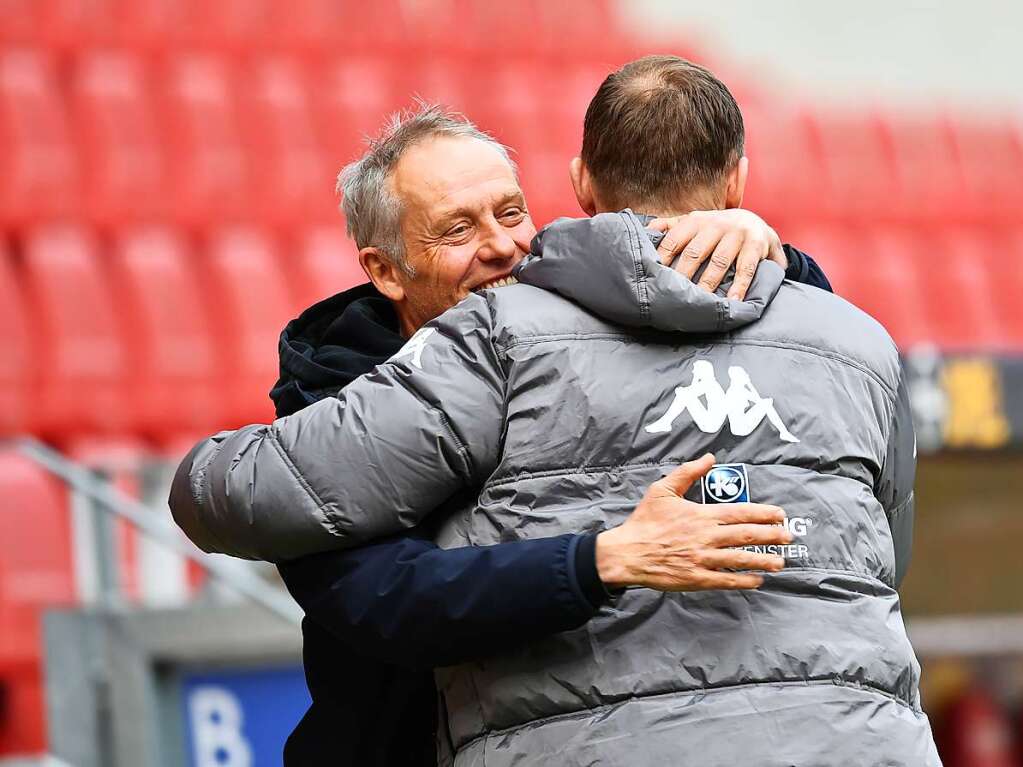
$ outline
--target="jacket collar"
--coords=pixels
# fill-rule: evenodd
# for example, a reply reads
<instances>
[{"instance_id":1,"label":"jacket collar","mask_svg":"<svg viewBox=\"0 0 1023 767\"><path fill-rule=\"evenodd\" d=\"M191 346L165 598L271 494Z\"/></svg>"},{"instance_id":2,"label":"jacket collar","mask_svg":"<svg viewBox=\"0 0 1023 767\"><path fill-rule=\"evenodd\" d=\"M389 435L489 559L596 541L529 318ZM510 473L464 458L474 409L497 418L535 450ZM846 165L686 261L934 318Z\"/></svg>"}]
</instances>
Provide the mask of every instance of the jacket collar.
<instances>
[{"instance_id":1,"label":"jacket collar","mask_svg":"<svg viewBox=\"0 0 1023 767\"><path fill-rule=\"evenodd\" d=\"M704 333L730 331L758 320L776 294L784 278L784 271L774 262L761 262L745 299L741 301L726 298L727 281L715 294L707 292L673 269L660 264L656 248L664 234L644 228L652 217L638 215L627 209L618 213L606 213L583 219L560 219L546 227L534 238L530 253L513 272L520 282L556 292L603 318L632 327L649 327L672 332Z\"/></svg>"}]
</instances>

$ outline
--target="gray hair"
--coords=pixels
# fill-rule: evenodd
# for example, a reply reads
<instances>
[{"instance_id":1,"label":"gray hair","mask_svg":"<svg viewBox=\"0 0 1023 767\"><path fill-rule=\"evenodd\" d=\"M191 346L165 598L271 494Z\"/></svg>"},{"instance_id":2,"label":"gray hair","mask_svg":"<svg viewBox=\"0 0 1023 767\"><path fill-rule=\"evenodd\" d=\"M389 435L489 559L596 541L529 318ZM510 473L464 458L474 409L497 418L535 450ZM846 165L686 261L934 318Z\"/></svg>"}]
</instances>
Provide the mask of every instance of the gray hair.
<instances>
[{"instance_id":1,"label":"gray hair","mask_svg":"<svg viewBox=\"0 0 1023 767\"><path fill-rule=\"evenodd\" d=\"M409 276L414 276L414 270L408 262L400 231L401 204L389 188L388 178L401 158L409 148L425 139L437 136L474 138L493 146L508 162L514 172L516 168L507 148L462 115L442 106L417 100L415 108L392 114L379 136L368 140L368 150L361 158L344 167L338 175L336 191L342 198L341 206L345 216L348 235L353 238L360 249L371 246L377 247Z\"/></svg>"}]
</instances>

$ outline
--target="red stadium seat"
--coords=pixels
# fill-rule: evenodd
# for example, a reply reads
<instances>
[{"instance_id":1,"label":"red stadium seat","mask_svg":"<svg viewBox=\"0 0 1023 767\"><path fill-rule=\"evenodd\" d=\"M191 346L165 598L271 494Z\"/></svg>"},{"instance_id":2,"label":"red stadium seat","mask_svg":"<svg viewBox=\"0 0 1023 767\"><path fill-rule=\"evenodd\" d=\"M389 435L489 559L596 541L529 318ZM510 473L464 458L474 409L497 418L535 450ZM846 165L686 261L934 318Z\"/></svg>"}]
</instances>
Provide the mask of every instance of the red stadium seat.
<instances>
[{"instance_id":1,"label":"red stadium seat","mask_svg":"<svg viewBox=\"0 0 1023 767\"><path fill-rule=\"evenodd\" d=\"M746 149L750 162L749 178L743 205L758 212L768 220L800 220L827 212L828 207L824 192L825 186L824 168L819 146L806 113L774 109L766 110L750 109L745 116L746 130Z\"/></svg>"},{"instance_id":2,"label":"red stadium seat","mask_svg":"<svg viewBox=\"0 0 1023 767\"><path fill-rule=\"evenodd\" d=\"M965 188L960 166L956 161L955 149L948 123L941 119L891 116L883 121L884 129L892 145L897 183L891 196L891 206L895 214L910 222L938 220L948 222L953 218L961 218L963 213L962 203L965 198Z\"/></svg>"},{"instance_id":3,"label":"red stadium seat","mask_svg":"<svg viewBox=\"0 0 1023 767\"><path fill-rule=\"evenodd\" d=\"M187 42L190 24L188 3L183 0L121 0L116 6L116 21L118 42L125 47L150 52L163 53L170 49L177 49Z\"/></svg>"},{"instance_id":4,"label":"red stadium seat","mask_svg":"<svg viewBox=\"0 0 1023 767\"><path fill-rule=\"evenodd\" d=\"M810 128L820 149L825 174L824 181L826 191L822 190L828 214L838 217L870 217L873 221L887 216L890 191L895 185L894 162L879 119L869 112L844 112L822 111L810 116Z\"/></svg>"},{"instance_id":5,"label":"red stadium seat","mask_svg":"<svg viewBox=\"0 0 1023 767\"><path fill-rule=\"evenodd\" d=\"M268 28L274 31L270 45L293 53L310 54L341 49L344 33L349 31L357 19L357 11L351 4L332 0L272 0L268 12Z\"/></svg>"},{"instance_id":6,"label":"red stadium seat","mask_svg":"<svg viewBox=\"0 0 1023 767\"><path fill-rule=\"evenodd\" d=\"M870 314L884 325L900 349L904 351L921 344L936 344L940 342L934 329L928 325L927 297L918 268L921 261L920 244L912 230L892 228L881 228L871 231L857 230L859 238L856 246L864 256L856 266L856 281L851 283L843 296Z\"/></svg>"},{"instance_id":7,"label":"red stadium seat","mask_svg":"<svg viewBox=\"0 0 1023 767\"><path fill-rule=\"evenodd\" d=\"M214 336L217 340L216 352L226 364L224 390L228 395L225 429L252 422L266 422L274 416L268 393L278 376L277 345L280 332L295 312L296 302L290 293L272 240L257 230L241 227L221 230L212 238L205 263L208 292L206 299L214 314Z\"/></svg>"},{"instance_id":8,"label":"red stadium seat","mask_svg":"<svg viewBox=\"0 0 1023 767\"><path fill-rule=\"evenodd\" d=\"M514 150L517 156L526 156L535 151L543 151L551 147L552 133L546 119L546 105L542 102L543 90L542 84L548 76L539 62L526 60L504 60L493 65L489 70L486 86L478 93L470 116L477 125L490 133Z\"/></svg>"},{"instance_id":9,"label":"red stadium seat","mask_svg":"<svg viewBox=\"0 0 1023 767\"><path fill-rule=\"evenodd\" d=\"M316 76L316 96L313 100L321 144L326 150L328 167L335 175L344 164L352 161L365 150L364 138L378 134L388 114L410 104L398 85L398 73L393 62L384 57L368 56L364 57L346 57L329 62Z\"/></svg>"},{"instance_id":10,"label":"red stadium seat","mask_svg":"<svg viewBox=\"0 0 1023 767\"><path fill-rule=\"evenodd\" d=\"M470 2L459 3L465 9L460 16L469 27L468 39L487 42L482 54L491 62L510 56L526 56L535 60L553 47L552 30L543 23L544 7L551 4L535 0L519 0L513 3ZM575 18L575 24L581 23L583 19Z\"/></svg>"},{"instance_id":11,"label":"red stadium seat","mask_svg":"<svg viewBox=\"0 0 1023 767\"><path fill-rule=\"evenodd\" d=\"M33 387L35 382L34 345L30 336L30 326L22 291L8 253L4 249L0 254L0 346L4 351L0 363L0 437L30 430L33 426L33 415L37 404Z\"/></svg>"},{"instance_id":12,"label":"red stadium seat","mask_svg":"<svg viewBox=\"0 0 1023 767\"><path fill-rule=\"evenodd\" d=\"M79 62L72 79L73 103L85 170L86 206L91 216L104 223L119 222L126 218L149 217L166 213L169 209L166 165L155 113L149 94L149 83L141 61L124 54L97 53L84 56Z\"/></svg>"},{"instance_id":13,"label":"red stadium seat","mask_svg":"<svg viewBox=\"0 0 1023 767\"><path fill-rule=\"evenodd\" d=\"M171 196L178 208L178 214L189 223L200 224L225 218L239 218L250 212L254 187L243 142L237 107L234 99L235 85L230 67L224 60L204 55L184 55L172 61L166 86L165 119L171 153L172 183Z\"/></svg>"},{"instance_id":14,"label":"red stadium seat","mask_svg":"<svg viewBox=\"0 0 1023 767\"><path fill-rule=\"evenodd\" d=\"M209 46L236 52L265 48L272 38L274 31L269 25L272 4L275 0L222 0L212 3L201 0L188 0L190 14L190 42L204 47Z\"/></svg>"},{"instance_id":15,"label":"red stadium seat","mask_svg":"<svg viewBox=\"0 0 1023 767\"><path fill-rule=\"evenodd\" d=\"M39 427L45 435L64 438L85 432L111 432L130 427L134 417L123 386L129 370L118 323L118 308L98 256L96 243L85 231L69 226L51 226L30 232L23 243L23 256L27 293L38 324L36 347L42 381L36 393L39 410Z\"/></svg>"},{"instance_id":16,"label":"red stadium seat","mask_svg":"<svg viewBox=\"0 0 1023 767\"><path fill-rule=\"evenodd\" d=\"M405 77L399 83L399 100L404 107L411 106L413 97L418 96L430 102L436 102L465 113L471 118L471 108L481 80L485 75L472 60L442 55L431 55L415 64L415 68L405 73Z\"/></svg>"},{"instance_id":17,"label":"red stadium seat","mask_svg":"<svg viewBox=\"0 0 1023 767\"><path fill-rule=\"evenodd\" d=\"M340 225L312 227L303 232L294 257L287 258L285 267L293 281L298 299L297 308L299 312L318 301L368 281L358 261L358 252L354 242L347 237Z\"/></svg>"},{"instance_id":18,"label":"red stadium seat","mask_svg":"<svg viewBox=\"0 0 1023 767\"><path fill-rule=\"evenodd\" d=\"M984 233L976 230L959 229L942 232L929 253L924 254L920 272L928 298L929 320L943 348L956 351L986 350L991 351L1004 351L1012 347L1013 323L1012 313L1019 314L1019 293L1004 295L1004 274L1011 272L1013 265Z\"/></svg>"},{"instance_id":19,"label":"red stadium seat","mask_svg":"<svg viewBox=\"0 0 1023 767\"><path fill-rule=\"evenodd\" d=\"M474 46L467 29L464 34L452 34L452 30L461 29L463 24L468 26L466 16L469 0L428 0L424 2L410 3L395 2L391 0L390 5L399 9L394 15L399 21L398 31L400 41L407 47L414 49L414 55L428 55L437 52L450 56L466 55L471 52Z\"/></svg>"},{"instance_id":20,"label":"red stadium seat","mask_svg":"<svg viewBox=\"0 0 1023 767\"><path fill-rule=\"evenodd\" d=\"M863 263L871 259L857 233L850 228L840 225L808 225L786 227L780 231L783 241L810 255L820 266L828 278L835 293L848 299L847 290L853 290Z\"/></svg>"},{"instance_id":21,"label":"red stadium seat","mask_svg":"<svg viewBox=\"0 0 1023 767\"><path fill-rule=\"evenodd\" d=\"M8 0L0 4L0 42L6 46L37 45L43 37L42 33L43 23L42 17L43 7L39 0Z\"/></svg>"},{"instance_id":22,"label":"red stadium seat","mask_svg":"<svg viewBox=\"0 0 1023 767\"><path fill-rule=\"evenodd\" d=\"M0 54L0 218L9 223L23 224L44 217L66 214L73 210L78 199L78 176L74 151L67 130L68 121L49 61L37 52L25 50L9 50Z\"/></svg>"},{"instance_id":23,"label":"red stadium seat","mask_svg":"<svg viewBox=\"0 0 1023 767\"><path fill-rule=\"evenodd\" d=\"M197 291L198 281L186 242L174 231L162 228L140 228L124 231L117 239L111 255L112 274L117 292L116 303L130 320L126 325L128 340L128 386L141 432L163 441L172 440L179 434L214 430L222 420L220 400L226 398L219 390L219 370L208 311Z\"/></svg>"},{"instance_id":24,"label":"red stadium seat","mask_svg":"<svg viewBox=\"0 0 1023 767\"><path fill-rule=\"evenodd\" d=\"M521 169L521 180L534 222L539 227L560 216L578 216L580 212L569 179L569 161L581 152L583 122L587 106L611 68L589 61L561 66L556 72L533 80L531 85L537 93L542 110L532 129L530 141L515 158Z\"/></svg>"},{"instance_id":25,"label":"red stadium seat","mask_svg":"<svg viewBox=\"0 0 1023 767\"><path fill-rule=\"evenodd\" d=\"M969 259L976 262L986 273L990 290L985 298L997 316L998 338L1006 347L1005 351L1014 354L1023 353L1023 302L1019 301L1023 293L1023 227L996 228L982 227L964 233L964 237L958 241L961 251L955 258Z\"/></svg>"},{"instance_id":26,"label":"red stadium seat","mask_svg":"<svg viewBox=\"0 0 1023 767\"><path fill-rule=\"evenodd\" d=\"M960 119L952 122L953 134L963 172L967 195L961 206L965 206L971 216L979 221L1004 220L1018 221L1023 210L1023 139L1019 125L1010 120L969 121Z\"/></svg>"},{"instance_id":27,"label":"red stadium seat","mask_svg":"<svg viewBox=\"0 0 1023 767\"><path fill-rule=\"evenodd\" d=\"M377 0L371 3L343 2L336 0L270 0L268 29L272 30L271 46L298 53L327 54L345 51L346 55L388 52L403 52L411 45L421 45L429 33L417 27L411 40L406 33L406 12L421 13L422 18L438 21L437 6L446 3L430 2L405 3L400 0Z\"/></svg>"},{"instance_id":28,"label":"red stadium seat","mask_svg":"<svg viewBox=\"0 0 1023 767\"><path fill-rule=\"evenodd\" d=\"M543 85L540 103L544 105L546 118L551 122L549 130L553 130L552 145L558 151L564 153L563 160L565 164L581 151L584 118L590 102L601 84L615 67L606 63L582 61L559 68L554 76L548 76L534 86Z\"/></svg>"},{"instance_id":29,"label":"red stadium seat","mask_svg":"<svg viewBox=\"0 0 1023 767\"><path fill-rule=\"evenodd\" d=\"M244 80L244 120L256 183L253 198L260 220L279 225L335 216L334 178L337 171L327 160L319 140L303 70L294 60L277 57L258 61Z\"/></svg>"},{"instance_id":30,"label":"red stadium seat","mask_svg":"<svg viewBox=\"0 0 1023 767\"><path fill-rule=\"evenodd\" d=\"M118 0L36 0L41 7L43 39L50 45L62 50L77 50L89 47L111 45L116 39L116 23L115 10Z\"/></svg>"},{"instance_id":31,"label":"red stadium seat","mask_svg":"<svg viewBox=\"0 0 1023 767\"><path fill-rule=\"evenodd\" d=\"M41 752L46 746L45 712L43 702L41 662L41 613L44 608L70 606L77 601L67 494L60 483L40 467L18 453L9 450L0 452L0 489L4 502L0 507L0 679L6 704L0 713L0 755Z\"/></svg>"},{"instance_id":32,"label":"red stadium seat","mask_svg":"<svg viewBox=\"0 0 1023 767\"><path fill-rule=\"evenodd\" d=\"M626 43L614 14L616 4L608 0L559 0L559 2L543 2L538 5L540 29L546 31L545 47L567 60L600 60L608 56L608 50L616 47L620 50Z\"/></svg>"}]
</instances>

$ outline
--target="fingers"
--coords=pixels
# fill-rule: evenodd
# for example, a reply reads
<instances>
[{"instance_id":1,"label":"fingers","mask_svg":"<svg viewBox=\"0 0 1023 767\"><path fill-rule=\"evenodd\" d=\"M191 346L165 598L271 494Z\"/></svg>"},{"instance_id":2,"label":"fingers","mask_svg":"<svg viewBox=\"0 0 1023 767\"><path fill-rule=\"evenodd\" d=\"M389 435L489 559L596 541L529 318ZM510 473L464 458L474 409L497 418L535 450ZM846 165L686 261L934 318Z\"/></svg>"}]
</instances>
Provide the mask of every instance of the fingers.
<instances>
[{"instance_id":1,"label":"fingers","mask_svg":"<svg viewBox=\"0 0 1023 767\"><path fill-rule=\"evenodd\" d=\"M685 462L664 477L655 484L679 496L683 495L691 486L711 469L715 462L714 456L708 453L696 460Z\"/></svg>"},{"instance_id":2,"label":"fingers","mask_svg":"<svg viewBox=\"0 0 1023 767\"><path fill-rule=\"evenodd\" d=\"M728 231L720 240L710 256L710 261L697 284L710 292L715 291L738 256L744 241L742 232Z\"/></svg>"},{"instance_id":3,"label":"fingers","mask_svg":"<svg viewBox=\"0 0 1023 767\"><path fill-rule=\"evenodd\" d=\"M785 520L786 516L784 510L777 506L749 503L740 503L736 504L707 504L704 508L722 524L732 525L741 523L768 524L781 525Z\"/></svg>"},{"instance_id":4,"label":"fingers","mask_svg":"<svg viewBox=\"0 0 1023 767\"><path fill-rule=\"evenodd\" d=\"M784 269L788 269L788 260L781 242L780 238L775 234L770 243L768 259L778 264Z\"/></svg>"},{"instance_id":5,"label":"fingers","mask_svg":"<svg viewBox=\"0 0 1023 767\"><path fill-rule=\"evenodd\" d=\"M703 556L701 564L708 569L717 570L731 569L736 570L760 570L770 572L779 572L785 567L785 559L781 556L772 554L760 553L738 549L721 549L706 552Z\"/></svg>"},{"instance_id":6,"label":"fingers","mask_svg":"<svg viewBox=\"0 0 1023 767\"><path fill-rule=\"evenodd\" d=\"M743 524L721 525L709 536L711 545L718 547L783 544L789 544L793 539L792 534L784 526L741 523Z\"/></svg>"},{"instance_id":7,"label":"fingers","mask_svg":"<svg viewBox=\"0 0 1023 767\"><path fill-rule=\"evenodd\" d=\"M678 218L668 219L658 219L649 226L665 232L665 236L657 248L660 263L669 267L679 254L690 242L698 231L699 223L692 217L683 216ZM658 223L661 226L653 226Z\"/></svg>"},{"instance_id":8,"label":"fingers","mask_svg":"<svg viewBox=\"0 0 1023 767\"><path fill-rule=\"evenodd\" d=\"M700 229L684 248L674 268L691 280L702 263L709 258L725 234L718 226L707 226L705 221L704 227Z\"/></svg>"},{"instance_id":9,"label":"fingers","mask_svg":"<svg viewBox=\"0 0 1023 767\"><path fill-rule=\"evenodd\" d=\"M760 260L769 250L766 244L750 238L746 238L738 255L733 283L729 290L728 295L730 299L742 300L745 296L756 272Z\"/></svg>"}]
</instances>

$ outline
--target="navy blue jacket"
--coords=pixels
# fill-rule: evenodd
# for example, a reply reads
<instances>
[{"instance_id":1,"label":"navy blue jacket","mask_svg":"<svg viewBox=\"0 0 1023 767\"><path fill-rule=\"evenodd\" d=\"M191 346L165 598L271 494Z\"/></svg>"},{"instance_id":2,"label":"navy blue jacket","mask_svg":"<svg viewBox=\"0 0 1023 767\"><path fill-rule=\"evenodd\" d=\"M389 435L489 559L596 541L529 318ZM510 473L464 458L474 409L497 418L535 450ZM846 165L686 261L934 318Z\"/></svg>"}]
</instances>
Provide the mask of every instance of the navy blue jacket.
<instances>
[{"instance_id":1,"label":"navy blue jacket","mask_svg":"<svg viewBox=\"0 0 1023 767\"><path fill-rule=\"evenodd\" d=\"M442 550L432 543L430 529L417 529L352 550L322 553L279 566L288 589L307 615L303 623L305 670L313 704L288 741L284 754L287 767L330 764L426 766L436 764L436 695L431 668L483 657L489 653L583 624L608 598L595 569L595 535L569 535L489 546ZM404 343L392 307L371 285L363 285L316 304L287 326L280 337L281 376L271 393L279 416L290 414L344 387L397 352ZM828 280L813 259L786 245L789 279L831 290Z\"/></svg>"}]
</instances>

